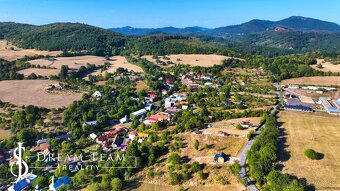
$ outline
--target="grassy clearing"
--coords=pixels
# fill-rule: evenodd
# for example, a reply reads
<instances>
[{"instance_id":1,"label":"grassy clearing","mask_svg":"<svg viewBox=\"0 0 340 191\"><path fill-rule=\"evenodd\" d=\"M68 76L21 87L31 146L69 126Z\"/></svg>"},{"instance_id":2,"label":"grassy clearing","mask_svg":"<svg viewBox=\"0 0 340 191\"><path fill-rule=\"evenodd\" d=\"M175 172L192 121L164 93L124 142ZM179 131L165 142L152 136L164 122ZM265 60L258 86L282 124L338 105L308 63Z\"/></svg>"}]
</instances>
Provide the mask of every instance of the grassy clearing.
<instances>
[{"instance_id":1,"label":"grassy clearing","mask_svg":"<svg viewBox=\"0 0 340 191\"><path fill-rule=\"evenodd\" d=\"M51 75L57 75L61 72L60 71L59 69L51 69L35 68L29 68L27 69L21 70L16 73L24 74L22 75L27 76L28 76L33 73L37 75L38 76L47 76L47 77Z\"/></svg>"},{"instance_id":2,"label":"grassy clearing","mask_svg":"<svg viewBox=\"0 0 340 191\"><path fill-rule=\"evenodd\" d=\"M246 138L239 138L234 136L224 137L213 135L205 135L183 134L179 135L179 137L183 138L186 147L181 150L180 156L188 158L189 162L196 161L200 163L211 164L215 164L213 159L214 155L218 153L223 152L228 155L228 153L232 157L237 157L240 151L243 147L246 142ZM195 140L198 140L200 144L198 151L194 147Z\"/></svg>"},{"instance_id":3,"label":"grassy clearing","mask_svg":"<svg viewBox=\"0 0 340 191\"><path fill-rule=\"evenodd\" d=\"M10 130L6 130L0 129L0 140L2 140L10 138L11 134Z\"/></svg>"},{"instance_id":4,"label":"grassy clearing","mask_svg":"<svg viewBox=\"0 0 340 191\"><path fill-rule=\"evenodd\" d=\"M340 140L340 118L323 113L308 113L288 111L284 111L279 114L279 122L283 123L281 129L286 135L283 137L286 138L285 145L287 146L285 150L281 152L280 157L284 161L284 172L294 175L300 178L305 178L307 182L314 185L319 190L325 190L329 189L336 190L340 190L340 146L339 148ZM318 160L310 160L304 155L305 149L311 148L322 155L322 159Z\"/></svg>"},{"instance_id":5,"label":"grassy clearing","mask_svg":"<svg viewBox=\"0 0 340 191\"><path fill-rule=\"evenodd\" d=\"M43 51L31 49L22 49L10 44L8 41L4 40L0 40L0 58L11 61L21 58L22 58L27 55L27 56L42 55L46 55L55 56L60 54L62 52L60 51Z\"/></svg>"},{"instance_id":6,"label":"grassy clearing","mask_svg":"<svg viewBox=\"0 0 340 191\"><path fill-rule=\"evenodd\" d=\"M57 81L45 80L11 80L9 81L0 81L0 100L5 102L9 102L16 105L33 105L41 107L50 108L58 108L69 105L71 103L76 100L80 100L82 94L78 93L70 92L50 93L46 91L47 84L53 84Z\"/></svg>"},{"instance_id":7,"label":"grassy clearing","mask_svg":"<svg viewBox=\"0 0 340 191\"><path fill-rule=\"evenodd\" d=\"M222 64L222 62L223 60L232 58L233 57L229 57L220 55L210 54L212 55L192 54L177 54L175 55L167 55L166 58L167 56L170 60L168 61L170 61L177 64L188 64L192 66L196 66L209 67L216 65ZM149 55L141 57L150 61L151 62L156 63L156 60L151 57L153 56L150 55ZM160 55L159 60L167 62L168 60L163 59L162 55L161 57Z\"/></svg>"},{"instance_id":8,"label":"grassy clearing","mask_svg":"<svg viewBox=\"0 0 340 191\"><path fill-rule=\"evenodd\" d=\"M317 63L316 65L311 65L312 68L320 71L329 72L340 72L340 67L339 63L338 65L333 64L330 62L328 62L323 59L317 59ZM324 67L323 68L319 68L318 69L317 64L320 64Z\"/></svg>"},{"instance_id":9,"label":"grassy clearing","mask_svg":"<svg viewBox=\"0 0 340 191\"><path fill-rule=\"evenodd\" d=\"M315 76L313 77L305 77L288 79L281 82L283 83L280 84L292 84L307 85L311 85L330 86L339 86L340 84L340 76Z\"/></svg>"}]
</instances>

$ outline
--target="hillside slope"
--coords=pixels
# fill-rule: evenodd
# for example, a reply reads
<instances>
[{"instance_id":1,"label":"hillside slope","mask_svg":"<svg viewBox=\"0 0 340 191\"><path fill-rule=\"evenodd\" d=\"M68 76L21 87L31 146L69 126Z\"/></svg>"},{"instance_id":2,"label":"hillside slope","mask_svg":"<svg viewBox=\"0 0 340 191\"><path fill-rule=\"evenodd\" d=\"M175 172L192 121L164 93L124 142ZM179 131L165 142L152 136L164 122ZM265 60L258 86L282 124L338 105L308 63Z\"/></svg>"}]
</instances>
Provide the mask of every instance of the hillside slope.
<instances>
[{"instance_id":1,"label":"hillside slope","mask_svg":"<svg viewBox=\"0 0 340 191\"><path fill-rule=\"evenodd\" d=\"M11 30L4 34L5 38L11 42L15 45L24 48L32 48L40 50L69 50L73 51L78 50L92 50L97 52L97 54L104 54L105 50L111 52L111 48L119 48L123 47L126 41L125 37L117 33L104 29L88 25L77 23L55 23L53 24L45 25L41 26L17 27L12 26Z\"/></svg>"}]
</instances>

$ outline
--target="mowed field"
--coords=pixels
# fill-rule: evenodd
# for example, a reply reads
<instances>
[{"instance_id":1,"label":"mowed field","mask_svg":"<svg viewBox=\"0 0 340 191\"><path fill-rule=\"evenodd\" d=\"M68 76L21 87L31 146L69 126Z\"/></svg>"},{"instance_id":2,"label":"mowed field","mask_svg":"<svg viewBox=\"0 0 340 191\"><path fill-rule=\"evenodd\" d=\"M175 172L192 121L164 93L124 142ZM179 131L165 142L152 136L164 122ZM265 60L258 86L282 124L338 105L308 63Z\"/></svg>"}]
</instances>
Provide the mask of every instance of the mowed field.
<instances>
[{"instance_id":1,"label":"mowed field","mask_svg":"<svg viewBox=\"0 0 340 191\"><path fill-rule=\"evenodd\" d=\"M0 40L0 58L10 61L16 60L17 59L22 58L27 55L27 56L40 55L45 55L56 56L60 54L62 52L60 51L43 51L32 49L22 49L10 44L8 41L4 40Z\"/></svg>"},{"instance_id":2,"label":"mowed field","mask_svg":"<svg viewBox=\"0 0 340 191\"><path fill-rule=\"evenodd\" d=\"M60 69L62 65L68 65L69 68L72 69L76 70L80 68L81 66L85 66L88 64L94 64L97 66L104 65L105 62L109 62L103 57L87 55L84 55L86 56L66 57L58 57L54 59L56 60L38 59L29 61L30 64L56 68Z\"/></svg>"},{"instance_id":3,"label":"mowed field","mask_svg":"<svg viewBox=\"0 0 340 191\"><path fill-rule=\"evenodd\" d=\"M317 65L311 65L312 68L316 70L327 72L340 72L340 66L339 64L337 65L332 64L331 62L327 62L323 59L317 59L317 64L322 64L323 68L319 69L321 68L317 68Z\"/></svg>"},{"instance_id":4,"label":"mowed field","mask_svg":"<svg viewBox=\"0 0 340 191\"><path fill-rule=\"evenodd\" d=\"M325 113L307 113L291 111L284 111L279 113L279 121L283 123L281 129L284 131L286 140L285 142L286 148L284 154L280 154L280 158L284 158L284 172L297 176L299 178L305 178L307 182L314 185L319 190L340 190L340 134L340 117L329 115ZM315 149L313 150L324 155L322 159L318 160L310 160L305 157L304 151L309 148Z\"/></svg>"},{"instance_id":5,"label":"mowed field","mask_svg":"<svg viewBox=\"0 0 340 191\"><path fill-rule=\"evenodd\" d=\"M0 100L5 102L9 102L19 106L24 105L33 105L41 107L50 108L58 108L69 105L71 103L76 100L80 100L82 95L83 94L70 92L50 93L45 90L48 84L53 84L57 81L45 80L9 80L7 81L0 81Z\"/></svg>"},{"instance_id":6,"label":"mowed field","mask_svg":"<svg viewBox=\"0 0 340 191\"><path fill-rule=\"evenodd\" d=\"M192 66L199 66L206 67L210 67L214 65L218 65L222 64L223 60L232 58L233 57L229 57L220 55L210 54L212 55L192 54L177 54L173 55L167 55L166 57L170 58L170 61L177 64L188 64ZM156 63L156 60L152 58L152 55L147 55L142 57L150 61L151 62ZM159 59L160 60L165 62L169 60L164 60L162 56L160 56ZM170 66L172 65L167 65Z\"/></svg>"},{"instance_id":7,"label":"mowed field","mask_svg":"<svg viewBox=\"0 0 340 191\"><path fill-rule=\"evenodd\" d=\"M295 78L284 80L280 83L283 84L292 84L307 85L311 85L330 86L340 86L340 76L316 76L312 77L307 77Z\"/></svg>"},{"instance_id":8,"label":"mowed field","mask_svg":"<svg viewBox=\"0 0 340 191\"><path fill-rule=\"evenodd\" d=\"M143 72L143 69L140 67L136 65L129 63L124 56L114 56L110 58L110 61L106 61L110 63L110 67L106 70L102 72L101 71L97 71L91 74L92 75L99 75L104 73L105 72L112 73L116 72L116 69L119 68L124 68L130 71L139 72Z\"/></svg>"},{"instance_id":9,"label":"mowed field","mask_svg":"<svg viewBox=\"0 0 340 191\"><path fill-rule=\"evenodd\" d=\"M60 71L59 69L52 69L36 68L26 68L28 69L21 70L16 73L24 74L22 75L27 76L28 76L33 73L37 75L37 76L41 75L39 76L47 76L47 77L51 75L57 75L61 72Z\"/></svg>"}]
</instances>

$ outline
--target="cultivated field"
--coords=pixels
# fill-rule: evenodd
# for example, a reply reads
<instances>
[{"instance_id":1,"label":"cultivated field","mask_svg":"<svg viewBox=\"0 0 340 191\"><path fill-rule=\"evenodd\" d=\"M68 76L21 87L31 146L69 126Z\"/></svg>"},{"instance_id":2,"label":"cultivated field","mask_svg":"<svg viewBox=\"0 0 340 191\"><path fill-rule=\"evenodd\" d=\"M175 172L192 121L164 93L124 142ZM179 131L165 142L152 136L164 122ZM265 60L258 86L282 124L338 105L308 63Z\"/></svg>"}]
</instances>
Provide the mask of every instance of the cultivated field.
<instances>
[{"instance_id":1,"label":"cultivated field","mask_svg":"<svg viewBox=\"0 0 340 191\"><path fill-rule=\"evenodd\" d=\"M62 52L60 51L42 51L31 49L22 49L12 45L7 41L5 40L0 40L0 58L11 61L21 58L22 58L27 55L27 56L40 55L46 55L55 56L60 54Z\"/></svg>"},{"instance_id":2,"label":"cultivated field","mask_svg":"<svg viewBox=\"0 0 340 191\"><path fill-rule=\"evenodd\" d=\"M29 68L27 69L21 70L16 73L24 74L22 75L27 76L28 76L33 73L37 75L37 76L41 75L39 76L47 76L47 77L51 75L57 75L61 72L60 71L59 69L51 69L35 68Z\"/></svg>"},{"instance_id":3,"label":"cultivated field","mask_svg":"<svg viewBox=\"0 0 340 191\"><path fill-rule=\"evenodd\" d=\"M38 59L30 61L29 62L30 64L56 68L60 69L62 65L68 65L69 68L72 69L76 70L80 68L81 66L85 66L88 64L94 64L97 66L104 65L105 62L108 62L105 58L97 56L86 55L86 56L66 57L58 57L54 59L56 60Z\"/></svg>"},{"instance_id":4,"label":"cultivated field","mask_svg":"<svg viewBox=\"0 0 340 191\"><path fill-rule=\"evenodd\" d=\"M107 61L110 63L110 67L106 70L102 72L101 71L97 71L93 73L90 74L93 75L99 75L104 73L105 72L112 73L116 72L116 69L119 68L124 68L130 71L139 72L143 72L143 69L140 67L135 65L128 62L124 56L114 56L110 58L110 61Z\"/></svg>"},{"instance_id":5,"label":"cultivated field","mask_svg":"<svg viewBox=\"0 0 340 191\"><path fill-rule=\"evenodd\" d=\"M167 55L166 57L170 58L169 62L170 61L177 64L188 64L192 66L196 66L209 67L216 65L222 64L222 62L223 60L232 58L233 57L229 57L220 55L216 55L212 54L213 55L192 54L177 54L175 55ZM152 58L152 56L151 55L147 55L142 57L150 61L151 62L156 63L156 60ZM159 60L166 62L169 61L164 59L163 59L162 55L161 57L160 55ZM167 65L170 66L172 65Z\"/></svg>"},{"instance_id":6,"label":"cultivated field","mask_svg":"<svg viewBox=\"0 0 340 191\"><path fill-rule=\"evenodd\" d=\"M292 84L307 85L311 85L330 86L340 86L340 76L316 76L312 77L307 77L295 78L284 80L283 80L281 84Z\"/></svg>"},{"instance_id":7,"label":"cultivated field","mask_svg":"<svg viewBox=\"0 0 340 191\"><path fill-rule=\"evenodd\" d=\"M306 178L307 182L314 185L319 190L340 190L340 146L340 118L338 117L329 115L325 113L308 113L288 111L284 111L279 114L279 121L283 123L281 129L285 134L286 141L283 141L286 146L285 150L280 152L280 157L284 161L284 172L294 175L300 178ZM313 148L316 152L323 154L323 158L319 160L313 160L307 159L304 155L304 151L309 148Z\"/></svg>"},{"instance_id":8,"label":"cultivated field","mask_svg":"<svg viewBox=\"0 0 340 191\"><path fill-rule=\"evenodd\" d=\"M59 108L68 105L74 101L81 99L81 93L66 92L54 93L50 93L45 90L48 84L53 84L57 82L49 80L11 80L9 81L0 81L0 100L12 103L16 105L34 105L47 108Z\"/></svg>"},{"instance_id":9,"label":"cultivated field","mask_svg":"<svg viewBox=\"0 0 340 191\"><path fill-rule=\"evenodd\" d=\"M339 63L338 65L332 64L331 62L327 62L323 60L325 59L317 59L317 64L322 64L323 68L319 69L321 68L317 68L317 65L311 65L312 68L318 70L326 72L340 72L340 67Z\"/></svg>"}]
</instances>

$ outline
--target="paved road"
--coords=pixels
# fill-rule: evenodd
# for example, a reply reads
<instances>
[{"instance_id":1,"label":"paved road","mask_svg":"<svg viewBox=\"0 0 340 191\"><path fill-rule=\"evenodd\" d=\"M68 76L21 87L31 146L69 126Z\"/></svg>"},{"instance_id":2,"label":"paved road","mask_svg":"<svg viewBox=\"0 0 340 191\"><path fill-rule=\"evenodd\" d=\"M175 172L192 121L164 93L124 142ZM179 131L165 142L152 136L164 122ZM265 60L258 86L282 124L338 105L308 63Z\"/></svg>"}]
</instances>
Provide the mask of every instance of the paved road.
<instances>
[{"instance_id":1,"label":"paved road","mask_svg":"<svg viewBox=\"0 0 340 191\"><path fill-rule=\"evenodd\" d=\"M251 182L248 175L247 176L245 167L246 163L246 154L248 150L250 150L251 147L254 141L254 138L258 135L259 135L261 130L264 126L264 124L262 124L256 131L254 134L253 138L250 140L248 142L244 148L243 149L240 156L240 161L241 169L240 174L239 172L241 178L246 180L246 187L251 191L258 191L256 185ZM274 83L274 87L276 88L277 100L277 104L270 110L270 114L273 114L275 110L280 102L280 98L279 87L278 85Z\"/></svg>"}]
</instances>

